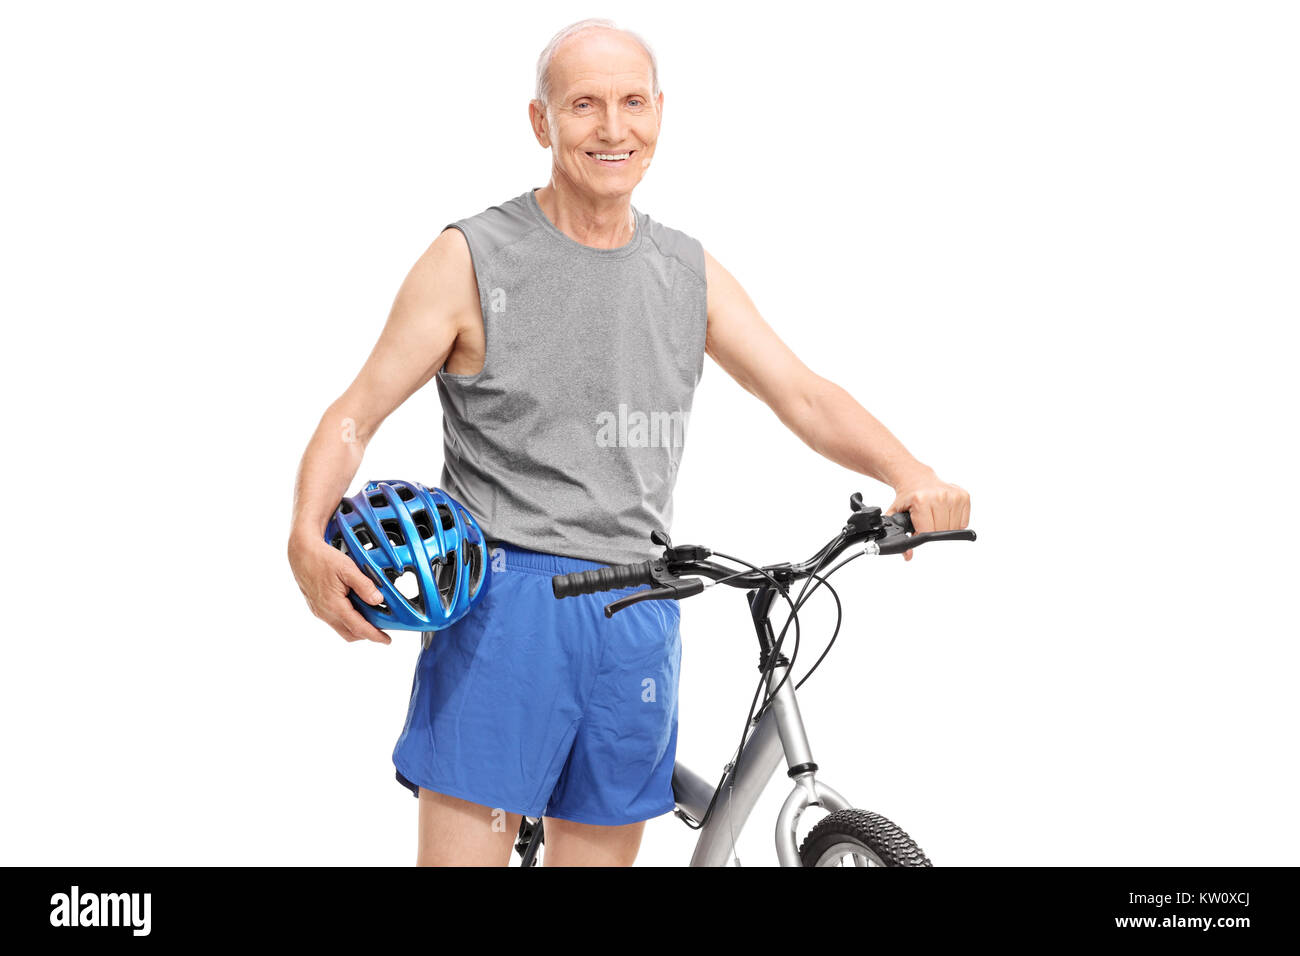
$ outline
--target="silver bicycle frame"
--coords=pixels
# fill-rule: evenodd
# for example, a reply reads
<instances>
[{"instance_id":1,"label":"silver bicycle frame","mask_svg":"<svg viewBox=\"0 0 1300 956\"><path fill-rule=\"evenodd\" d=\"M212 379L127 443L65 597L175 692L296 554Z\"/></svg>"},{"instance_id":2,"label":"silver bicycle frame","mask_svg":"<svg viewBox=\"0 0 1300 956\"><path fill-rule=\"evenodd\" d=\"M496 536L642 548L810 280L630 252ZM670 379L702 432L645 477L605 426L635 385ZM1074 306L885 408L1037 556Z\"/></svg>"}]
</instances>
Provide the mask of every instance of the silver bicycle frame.
<instances>
[{"instance_id":1,"label":"silver bicycle frame","mask_svg":"<svg viewBox=\"0 0 1300 956\"><path fill-rule=\"evenodd\" d=\"M768 709L759 718L738 758L729 764L716 803L707 823L700 830L690 866L727 866L732 856L734 843L784 755L788 769L801 768L793 775L794 787L782 806L775 828L776 850L780 866L801 866L795 832L801 815L810 806L820 806L832 811L851 807L839 793L815 779L816 771L792 681L785 681ZM716 787L680 763L675 764L672 782L677 808L694 822L703 820ZM769 675L768 694L785 676L789 665L778 665Z\"/></svg>"}]
</instances>

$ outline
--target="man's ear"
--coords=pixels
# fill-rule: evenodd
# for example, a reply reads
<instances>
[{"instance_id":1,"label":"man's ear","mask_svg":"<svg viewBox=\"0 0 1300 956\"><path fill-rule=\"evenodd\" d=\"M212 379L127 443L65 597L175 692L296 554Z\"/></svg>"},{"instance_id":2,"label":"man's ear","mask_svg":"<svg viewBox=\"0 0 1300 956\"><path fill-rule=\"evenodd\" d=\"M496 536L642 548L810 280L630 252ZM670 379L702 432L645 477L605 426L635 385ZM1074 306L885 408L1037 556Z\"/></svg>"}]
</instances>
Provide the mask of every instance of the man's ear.
<instances>
[{"instance_id":1,"label":"man's ear","mask_svg":"<svg viewBox=\"0 0 1300 956\"><path fill-rule=\"evenodd\" d=\"M539 100L534 99L529 102L529 118L536 139L543 148L547 148L551 146L547 124L546 110Z\"/></svg>"}]
</instances>

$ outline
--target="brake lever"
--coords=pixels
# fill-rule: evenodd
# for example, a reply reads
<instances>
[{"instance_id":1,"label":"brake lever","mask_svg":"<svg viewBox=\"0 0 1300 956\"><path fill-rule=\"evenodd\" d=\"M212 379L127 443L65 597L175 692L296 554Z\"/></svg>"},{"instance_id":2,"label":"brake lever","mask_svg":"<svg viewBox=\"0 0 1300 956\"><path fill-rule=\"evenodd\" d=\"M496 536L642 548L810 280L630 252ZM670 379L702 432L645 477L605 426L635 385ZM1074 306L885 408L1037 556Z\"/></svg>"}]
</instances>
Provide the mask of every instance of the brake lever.
<instances>
[{"instance_id":1,"label":"brake lever","mask_svg":"<svg viewBox=\"0 0 1300 956\"><path fill-rule=\"evenodd\" d=\"M667 599L678 600L701 593L704 588L704 582L699 578L680 578L673 582L667 582L663 586L644 589L618 599L605 606L604 611L606 618L610 618L620 610L642 601Z\"/></svg>"},{"instance_id":2,"label":"brake lever","mask_svg":"<svg viewBox=\"0 0 1300 956\"><path fill-rule=\"evenodd\" d=\"M926 543L934 541L976 541L976 533L969 529L916 533L909 536L903 535L889 535L879 542L877 553L883 555L900 554Z\"/></svg>"}]
</instances>

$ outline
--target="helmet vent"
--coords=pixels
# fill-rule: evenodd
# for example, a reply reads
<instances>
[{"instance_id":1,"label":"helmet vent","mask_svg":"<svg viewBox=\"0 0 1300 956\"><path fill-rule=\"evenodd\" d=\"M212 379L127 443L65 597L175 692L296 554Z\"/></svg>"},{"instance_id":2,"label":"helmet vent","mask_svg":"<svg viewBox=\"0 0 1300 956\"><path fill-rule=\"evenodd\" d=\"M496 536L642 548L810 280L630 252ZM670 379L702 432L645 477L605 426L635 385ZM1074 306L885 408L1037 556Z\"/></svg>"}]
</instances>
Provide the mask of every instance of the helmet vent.
<instances>
[{"instance_id":1,"label":"helmet vent","mask_svg":"<svg viewBox=\"0 0 1300 956\"><path fill-rule=\"evenodd\" d=\"M364 527L358 527L354 529L356 537L363 548L368 551L375 548L376 543L371 536L368 529Z\"/></svg>"},{"instance_id":2,"label":"helmet vent","mask_svg":"<svg viewBox=\"0 0 1300 956\"><path fill-rule=\"evenodd\" d=\"M409 602L419 597L419 586L418 579L413 571L407 570L395 579L394 584L396 588Z\"/></svg>"},{"instance_id":3,"label":"helmet vent","mask_svg":"<svg viewBox=\"0 0 1300 956\"><path fill-rule=\"evenodd\" d=\"M406 501L412 501L415 497L415 493L407 486L403 484L397 487L397 492L401 500Z\"/></svg>"},{"instance_id":4,"label":"helmet vent","mask_svg":"<svg viewBox=\"0 0 1300 956\"><path fill-rule=\"evenodd\" d=\"M455 526L455 518L450 508L443 504L438 504L437 507L443 530L448 531L452 530Z\"/></svg>"},{"instance_id":5,"label":"helmet vent","mask_svg":"<svg viewBox=\"0 0 1300 956\"><path fill-rule=\"evenodd\" d=\"M373 494L367 497L372 507L384 507L388 504L387 500L383 494Z\"/></svg>"},{"instance_id":6,"label":"helmet vent","mask_svg":"<svg viewBox=\"0 0 1300 956\"><path fill-rule=\"evenodd\" d=\"M339 506L341 513L345 515L353 513L354 509L350 501L343 499Z\"/></svg>"},{"instance_id":7,"label":"helmet vent","mask_svg":"<svg viewBox=\"0 0 1300 956\"><path fill-rule=\"evenodd\" d=\"M435 578L443 608L450 609L455 590L458 568L455 551L448 553L447 560L434 566Z\"/></svg>"},{"instance_id":8,"label":"helmet vent","mask_svg":"<svg viewBox=\"0 0 1300 956\"><path fill-rule=\"evenodd\" d=\"M427 511L423 509L421 509L410 514L421 539L426 540L430 539L434 537L434 530Z\"/></svg>"},{"instance_id":9,"label":"helmet vent","mask_svg":"<svg viewBox=\"0 0 1300 956\"><path fill-rule=\"evenodd\" d=\"M472 594L476 593L481 582L483 567L481 553L479 547L464 547L465 561L468 567L467 572L469 576L468 582L469 592Z\"/></svg>"},{"instance_id":10,"label":"helmet vent","mask_svg":"<svg viewBox=\"0 0 1300 956\"><path fill-rule=\"evenodd\" d=\"M381 521L381 525L389 540L393 545L400 546L406 544L400 522L395 519L385 519Z\"/></svg>"}]
</instances>

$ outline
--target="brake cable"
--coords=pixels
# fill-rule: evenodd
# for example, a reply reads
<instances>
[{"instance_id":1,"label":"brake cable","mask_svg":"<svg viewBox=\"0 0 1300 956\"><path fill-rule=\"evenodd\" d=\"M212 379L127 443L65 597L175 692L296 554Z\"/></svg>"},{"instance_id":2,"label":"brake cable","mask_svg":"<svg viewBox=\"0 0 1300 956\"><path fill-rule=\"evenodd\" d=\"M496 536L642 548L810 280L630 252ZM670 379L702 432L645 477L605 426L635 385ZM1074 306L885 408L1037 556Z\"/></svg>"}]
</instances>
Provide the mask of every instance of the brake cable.
<instances>
[{"instance_id":1,"label":"brake cable","mask_svg":"<svg viewBox=\"0 0 1300 956\"><path fill-rule=\"evenodd\" d=\"M724 767L723 774L716 787L704 814L698 822L693 824L688 818L679 812L679 817L692 829L702 829L710 819L720 793L730 774L733 782L737 773L750 725L755 718L754 710L764 682L770 675L771 661L775 659L774 654L769 656L769 662L767 668L761 671L760 682L755 691L747 717L740 744L735 753L735 758ZM719 552L713 552L713 555L745 566L767 578L779 594L791 605L791 616L795 623L796 654L800 641L800 627L795 606L788 596L787 590L767 571L743 559ZM732 844L733 857L735 855L734 834ZM714 582L719 583L727 578L721 578ZM739 576L742 572L738 571L734 576Z\"/></svg>"},{"instance_id":2,"label":"brake cable","mask_svg":"<svg viewBox=\"0 0 1300 956\"><path fill-rule=\"evenodd\" d=\"M798 611L823 583L833 595L837 608L837 622L830 641L813 667L795 687L801 686L825 657L838 634L842 621L842 606L837 591L826 579L845 562L837 565L825 577L815 574L821 563L805 577L804 584L795 601L791 601L787 589L766 570L738 557L720 552L713 552L713 556L743 565L767 578L775 589L789 604L791 612L769 654L767 663L760 673L760 679L753 696L739 744L735 752L735 759L728 763L705 811L698 823L693 823L683 815L679 815L690 829L700 829L709 821L719 795L730 774L732 783L727 792L730 798L750 729L754 722L760 718L793 671L801 645L801 626ZM791 622L795 624L795 645L784 676L766 697L762 706L755 710L761 692L768 681L779 658L780 650ZM713 583L722 583L745 572L738 571L733 575L717 579ZM809 591L809 584L814 578L819 583ZM733 833L732 851L738 862Z\"/></svg>"}]
</instances>

